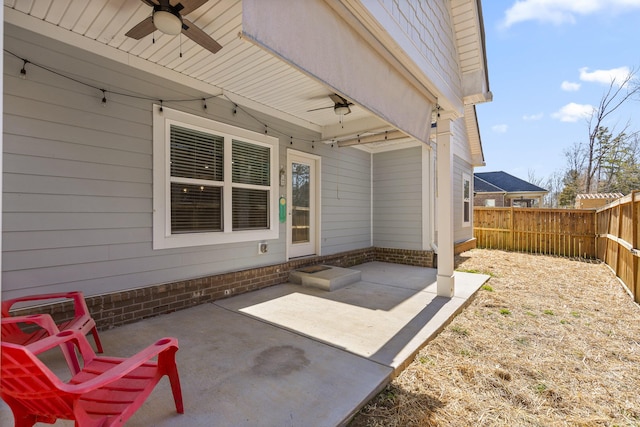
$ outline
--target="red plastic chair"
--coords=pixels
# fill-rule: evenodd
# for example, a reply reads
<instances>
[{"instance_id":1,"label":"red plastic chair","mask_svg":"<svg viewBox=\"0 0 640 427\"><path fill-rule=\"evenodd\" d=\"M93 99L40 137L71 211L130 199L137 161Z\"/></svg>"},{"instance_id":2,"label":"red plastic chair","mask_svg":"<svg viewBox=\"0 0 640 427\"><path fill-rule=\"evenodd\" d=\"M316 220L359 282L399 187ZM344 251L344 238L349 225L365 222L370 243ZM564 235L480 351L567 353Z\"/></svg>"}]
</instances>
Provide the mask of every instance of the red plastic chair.
<instances>
[{"instance_id":1,"label":"red plastic chair","mask_svg":"<svg viewBox=\"0 0 640 427\"><path fill-rule=\"evenodd\" d=\"M34 314L36 315L21 316L5 317L0 320L2 335L2 341L12 342L6 337L11 338L16 336L16 330L22 332L18 324L31 325L35 325L42 329L49 336L54 336L60 332L57 326L50 315L46 314ZM60 346L67 363L72 374L76 374L80 372L80 365L76 354L74 350L73 344L64 345Z\"/></svg>"},{"instance_id":2,"label":"red plastic chair","mask_svg":"<svg viewBox=\"0 0 640 427\"><path fill-rule=\"evenodd\" d=\"M176 338L163 338L130 358L120 358L96 356L85 336L77 331L64 331L54 336L45 338L27 346L2 342L0 390L0 395L12 410L16 427L32 427L36 422L55 423L57 419L75 420L76 427L121 426L130 418L145 401L161 378L168 375L177 412L184 413L181 389L175 358L178 347ZM81 372L70 379L68 383L63 382L34 355L64 344L72 342L78 348L84 362ZM150 360L157 356L157 361Z\"/></svg>"},{"instance_id":3,"label":"red plastic chair","mask_svg":"<svg viewBox=\"0 0 640 427\"><path fill-rule=\"evenodd\" d=\"M77 330L86 335L91 332L95 342L98 353L103 353L103 348L97 330L95 322L91 316L84 299L83 293L79 291L71 291L73 292L55 293L26 296L8 300L2 301L1 308L1 313L2 317L10 317L10 309L14 304L22 302L31 302L43 300L59 299L64 298L73 300L74 304L74 319L57 324L59 331L70 330ZM16 344L27 345L41 339L47 335L46 331L40 329L30 333L23 332L16 324L11 331L3 331L2 339Z\"/></svg>"}]
</instances>

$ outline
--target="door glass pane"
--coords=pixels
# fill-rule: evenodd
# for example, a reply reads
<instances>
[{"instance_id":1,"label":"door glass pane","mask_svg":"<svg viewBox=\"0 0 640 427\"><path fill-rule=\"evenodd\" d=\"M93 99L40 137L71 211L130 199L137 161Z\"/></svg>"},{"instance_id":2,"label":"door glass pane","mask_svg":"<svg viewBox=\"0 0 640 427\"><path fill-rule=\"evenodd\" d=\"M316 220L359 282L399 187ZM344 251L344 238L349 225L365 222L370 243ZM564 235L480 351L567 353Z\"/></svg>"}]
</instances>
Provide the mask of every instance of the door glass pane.
<instances>
[{"instance_id":1,"label":"door glass pane","mask_svg":"<svg viewBox=\"0 0 640 427\"><path fill-rule=\"evenodd\" d=\"M292 163L292 243L305 243L310 241L310 165L296 163Z\"/></svg>"}]
</instances>

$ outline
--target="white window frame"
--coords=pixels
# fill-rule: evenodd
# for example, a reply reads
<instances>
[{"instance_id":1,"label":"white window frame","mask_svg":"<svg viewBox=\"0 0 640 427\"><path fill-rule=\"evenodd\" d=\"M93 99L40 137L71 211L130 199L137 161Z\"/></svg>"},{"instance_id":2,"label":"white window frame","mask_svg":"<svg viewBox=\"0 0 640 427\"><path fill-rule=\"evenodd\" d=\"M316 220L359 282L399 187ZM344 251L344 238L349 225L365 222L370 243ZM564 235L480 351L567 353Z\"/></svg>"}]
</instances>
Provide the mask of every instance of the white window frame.
<instances>
[{"instance_id":1,"label":"white window frame","mask_svg":"<svg viewBox=\"0 0 640 427\"><path fill-rule=\"evenodd\" d=\"M471 226L473 209L472 208L472 196L473 190L471 186L471 178L470 174L464 173L462 175L462 187L461 191L462 207L461 213L463 214L461 218L463 227L467 227ZM465 203L468 203L468 221L465 221ZM467 198L465 198L465 182L469 183L468 184L468 191L469 193Z\"/></svg>"},{"instance_id":2,"label":"white window frame","mask_svg":"<svg viewBox=\"0 0 640 427\"><path fill-rule=\"evenodd\" d=\"M153 249L161 249L257 241L278 238L278 158L279 140L273 137L222 123L206 118L164 107L153 105ZM214 134L225 138L224 158L225 172L225 186L223 192L223 231L171 234L170 157L170 128L172 124ZM246 230L232 231L232 221L231 142L234 139L258 145L268 146L270 150L270 184L269 188L270 200L269 228L262 230Z\"/></svg>"}]
</instances>

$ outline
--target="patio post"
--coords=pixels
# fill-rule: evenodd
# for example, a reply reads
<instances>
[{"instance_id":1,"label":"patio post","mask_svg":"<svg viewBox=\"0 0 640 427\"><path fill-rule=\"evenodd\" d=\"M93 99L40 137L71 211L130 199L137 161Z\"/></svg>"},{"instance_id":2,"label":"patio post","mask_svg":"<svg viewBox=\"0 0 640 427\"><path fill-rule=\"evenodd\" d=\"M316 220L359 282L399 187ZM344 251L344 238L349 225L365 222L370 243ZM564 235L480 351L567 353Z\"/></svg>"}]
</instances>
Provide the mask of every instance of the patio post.
<instances>
[{"instance_id":1,"label":"patio post","mask_svg":"<svg viewBox=\"0 0 640 427\"><path fill-rule=\"evenodd\" d=\"M439 118L436 126L437 159L436 163L437 173L437 230L438 240L437 245L438 249L437 270L437 296L453 297L455 293L454 260L454 227L453 219L454 215L453 184L453 149L452 145L453 135L451 128L452 120L448 118Z\"/></svg>"}]
</instances>

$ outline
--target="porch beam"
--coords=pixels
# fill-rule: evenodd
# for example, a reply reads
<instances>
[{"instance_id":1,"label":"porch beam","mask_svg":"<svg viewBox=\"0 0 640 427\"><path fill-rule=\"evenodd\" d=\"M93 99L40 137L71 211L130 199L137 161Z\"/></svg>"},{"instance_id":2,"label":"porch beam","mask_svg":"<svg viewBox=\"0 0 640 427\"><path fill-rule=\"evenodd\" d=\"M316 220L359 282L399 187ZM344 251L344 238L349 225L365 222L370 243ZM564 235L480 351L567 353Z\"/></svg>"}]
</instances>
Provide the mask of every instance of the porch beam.
<instances>
[{"instance_id":1,"label":"porch beam","mask_svg":"<svg viewBox=\"0 0 640 427\"><path fill-rule=\"evenodd\" d=\"M400 131L387 131L375 134L359 136L351 139L343 140L338 142L338 146L341 147L365 144L404 139L409 139L409 137L404 133Z\"/></svg>"}]
</instances>

